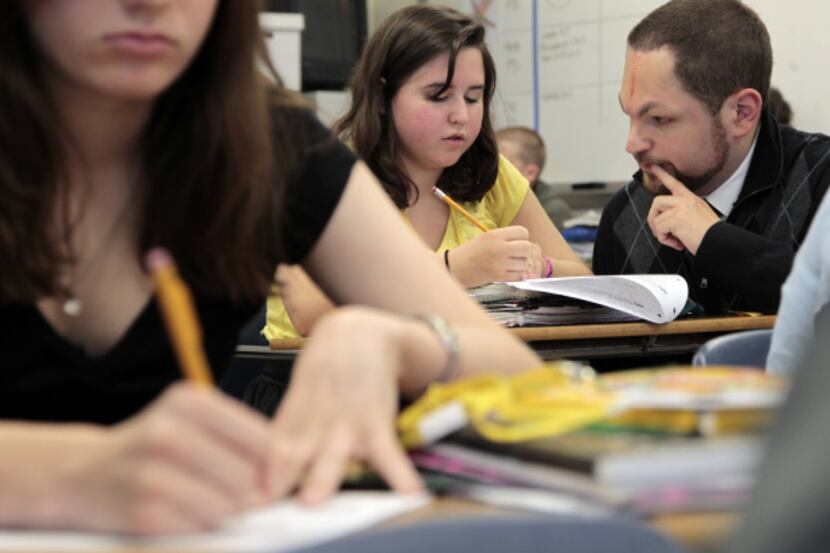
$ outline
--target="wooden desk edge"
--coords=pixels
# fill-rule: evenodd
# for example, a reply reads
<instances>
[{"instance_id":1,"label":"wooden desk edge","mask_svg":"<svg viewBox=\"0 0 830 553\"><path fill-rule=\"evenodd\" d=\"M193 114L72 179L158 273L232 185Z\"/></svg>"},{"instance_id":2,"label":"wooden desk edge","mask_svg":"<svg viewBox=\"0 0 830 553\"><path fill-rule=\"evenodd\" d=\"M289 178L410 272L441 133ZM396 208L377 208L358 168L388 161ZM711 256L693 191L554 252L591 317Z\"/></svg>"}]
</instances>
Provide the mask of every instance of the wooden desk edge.
<instances>
[{"instance_id":1,"label":"wooden desk edge","mask_svg":"<svg viewBox=\"0 0 830 553\"><path fill-rule=\"evenodd\" d=\"M271 351L272 350L298 350L302 348L306 339L301 337L299 338L277 339L269 341Z\"/></svg>"},{"instance_id":2,"label":"wooden desk edge","mask_svg":"<svg viewBox=\"0 0 830 553\"><path fill-rule=\"evenodd\" d=\"M596 324L518 328L508 329L511 333L526 342L627 337L701 333L720 333L747 330L772 328L776 315L768 315L752 316L736 315L734 316L693 318L674 321L663 325L641 322ZM300 338L270 340L270 348L277 351L302 349L305 339Z\"/></svg>"},{"instance_id":3,"label":"wooden desk edge","mask_svg":"<svg viewBox=\"0 0 830 553\"><path fill-rule=\"evenodd\" d=\"M745 316L737 315L725 317L709 317L678 320L663 325L643 322L598 324L518 328L510 329L511 333L526 342L606 338L671 335L701 333L721 333L737 331L772 328L776 315Z\"/></svg>"}]
</instances>

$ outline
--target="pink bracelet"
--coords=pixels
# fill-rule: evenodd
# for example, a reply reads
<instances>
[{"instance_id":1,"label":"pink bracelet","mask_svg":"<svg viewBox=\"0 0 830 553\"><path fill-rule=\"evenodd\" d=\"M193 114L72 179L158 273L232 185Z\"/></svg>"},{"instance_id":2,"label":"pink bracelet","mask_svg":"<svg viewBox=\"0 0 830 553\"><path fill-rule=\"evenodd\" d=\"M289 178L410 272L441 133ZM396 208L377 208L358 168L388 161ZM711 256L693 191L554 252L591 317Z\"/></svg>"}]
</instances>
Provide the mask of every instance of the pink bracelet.
<instances>
[{"instance_id":1,"label":"pink bracelet","mask_svg":"<svg viewBox=\"0 0 830 553\"><path fill-rule=\"evenodd\" d=\"M548 256L544 255L543 254L543 258L545 263L546 270L545 271L544 278L550 278L553 274L553 265L551 260Z\"/></svg>"}]
</instances>

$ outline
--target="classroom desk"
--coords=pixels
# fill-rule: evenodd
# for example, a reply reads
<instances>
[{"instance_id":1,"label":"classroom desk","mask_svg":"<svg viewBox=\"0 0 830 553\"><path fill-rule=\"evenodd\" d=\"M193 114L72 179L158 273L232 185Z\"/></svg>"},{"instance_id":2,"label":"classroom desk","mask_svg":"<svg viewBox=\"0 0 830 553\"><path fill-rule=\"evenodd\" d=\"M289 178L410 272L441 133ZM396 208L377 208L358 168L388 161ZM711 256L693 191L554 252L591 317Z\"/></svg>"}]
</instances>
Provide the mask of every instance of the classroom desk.
<instances>
[{"instance_id":1,"label":"classroom desk","mask_svg":"<svg viewBox=\"0 0 830 553\"><path fill-rule=\"evenodd\" d=\"M697 317L678 320L662 325L643 322L516 328L509 331L530 344L544 360L567 359L583 360L616 357L671 355L694 353L705 341L722 334L746 330L771 329L775 321L775 315L732 315L717 317Z\"/></svg>"},{"instance_id":2,"label":"classroom desk","mask_svg":"<svg viewBox=\"0 0 830 553\"><path fill-rule=\"evenodd\" d=\"M663 325L641 322L514 328L509 331L529 344L544 360L567 359L583 360L613 357L667 355L692 353L707 340L721 334L744 330L773 328L775 315L748 316L744 314L718 317L697 317L678 320ZM271 341L269 353L267 347L251 346L240 346L237 350L237 356L274 356L278 358L292 358L302 347L304 338Z\"/></svg>"},{"instance_id":3,"label":"classroom desk","mask_svg":"<svg viewBox=\"0 0 830 553\"><path fill-rule=\"evenodd\" d=\"M750 316L735 315L722 317L700 317L683 319L662 325L641 322L520 328L510 329L513 334L527 342L546 360L565 358L582 359L617 356L636 356L687 353L694 352L702 343L715 336L735 331L773 328L775 315ZM740 518L734 513L713 512L664 515L650 519L646 523L674 539L692 551L708 551L722 545ZM413 524L429 520L476 516L526 514L455 498L440 498L428 506L389 522L383 526ZM236 357L291 361L302 348L304 339L297 339L272 341L270 346L239 346Z\"/></svg>"}]
</instances>

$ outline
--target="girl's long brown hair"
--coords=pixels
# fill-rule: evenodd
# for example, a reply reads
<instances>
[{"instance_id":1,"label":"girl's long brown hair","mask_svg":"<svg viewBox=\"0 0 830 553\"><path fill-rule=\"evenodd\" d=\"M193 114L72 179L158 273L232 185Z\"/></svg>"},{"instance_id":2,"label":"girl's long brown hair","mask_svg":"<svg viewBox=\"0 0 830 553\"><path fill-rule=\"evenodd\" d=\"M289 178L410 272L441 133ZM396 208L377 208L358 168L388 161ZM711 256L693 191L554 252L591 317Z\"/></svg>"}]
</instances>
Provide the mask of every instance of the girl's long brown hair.
<instances>
[{"instance_id":1,"label":"girl's long brown hair","mask_svg":"<svg viewBox=\"0 0 830 553\"><path fill-rule=\"evenodd\" d=\"M159 97L140 142L141 185L139 253L156 244L170 249L185 276L200 293L258 300L268 292L277 263L283 256L282 220L283 191L297 161L296 148L281 129L280 111L274 106L300 107L300 101L279 86L268 83L253 61L268 62L258 21L258 0L220 0L212 26L197 56L179 79ZM66 221L63 228L55 229L55 214L65 210L61 184L66 176L53 104L41 72L42 61L19 0L11 0L0 8L0 245L0 302L27 302L62 291L57 279L62 265L72 260L65 243L73 222Z\"/></svg>"},{"instance_id":2,"label":"girl's long brown hair","mask_svg":"<svg viewBox=\"0 0 830 553\"><path fill-rule=\"evenodd\" d=\"M417 190L401 164L399 142L391 114L392 101L399 89L416 70L440 54L449 53L448 73L443 87L435 96L443 94L452 81L457 54L461 48L472 47L481 50L484 65L485 83L483 98L484 113L480 135L454 166L444 169L437 185L459 201L479 201L492 186L498 174L498 148L490 117L490 105L495 89L495 64L484 42L485 29L478 21L449 8L427 5L404 7L387 18L369 39L351 80L352 103L348 112L334 125L334 132L350 142L379 178L387 192L399 208L407 207L417 196Z\"/></svg>"}]
</instances>

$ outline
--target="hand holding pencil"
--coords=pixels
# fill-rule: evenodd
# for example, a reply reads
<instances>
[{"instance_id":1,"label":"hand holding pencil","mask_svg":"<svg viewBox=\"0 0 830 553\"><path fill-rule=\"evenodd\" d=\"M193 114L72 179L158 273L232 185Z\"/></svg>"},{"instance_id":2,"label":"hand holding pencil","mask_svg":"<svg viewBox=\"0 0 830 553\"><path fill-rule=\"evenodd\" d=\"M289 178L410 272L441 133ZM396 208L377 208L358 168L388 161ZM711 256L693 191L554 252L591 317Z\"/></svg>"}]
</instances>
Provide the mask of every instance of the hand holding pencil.
<instances>
[{"instance_id":1,"label":"hand holding pencil","mask_svg":"<svg viewBox=\"0 0 830 553\"><path fill-rule=\"evenodd\" d=\"M200 383L199 388L190 382L175 382L138 413L123 422L110 426L86 426L60 431L45 427L30 438L36 447L28 452L42 480L53 483L46 495L38 487L34 505L47 516L40 523L138 535L200 532L218 526L226 519L263 502L268 497L265 486L270 433L269 422L263 415L209 387L211 380L202 346L198 322L187 287L177 276L171 257L164 250L154 250L145 259L157 286L158 301L179 361L189 380ZM152 373L153 367L148 367L150 378L165 379L165 372ZM23 441L22 455L28 454Z\"/></svg>"},{"instance_id":2,"label":"hand holding pencil","mask_svg":"<svg viewBox=\"0 0 830 553\"><path fill-rule=\"evenodd\" d=\"M434 187L433 192L439 198L481 230L482 234L450 250L447 259L450 272L466 287L472 287L493 282L507 282L542 276L545 269L543 256L540 246L529 240L529 232L525 227L516 225L489 230L468 211L440 189Z\"/></svg>"}]
</instances>

